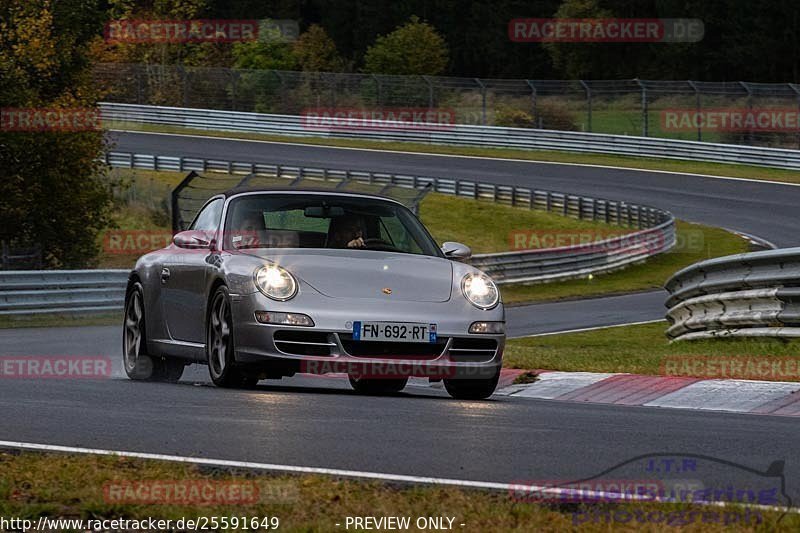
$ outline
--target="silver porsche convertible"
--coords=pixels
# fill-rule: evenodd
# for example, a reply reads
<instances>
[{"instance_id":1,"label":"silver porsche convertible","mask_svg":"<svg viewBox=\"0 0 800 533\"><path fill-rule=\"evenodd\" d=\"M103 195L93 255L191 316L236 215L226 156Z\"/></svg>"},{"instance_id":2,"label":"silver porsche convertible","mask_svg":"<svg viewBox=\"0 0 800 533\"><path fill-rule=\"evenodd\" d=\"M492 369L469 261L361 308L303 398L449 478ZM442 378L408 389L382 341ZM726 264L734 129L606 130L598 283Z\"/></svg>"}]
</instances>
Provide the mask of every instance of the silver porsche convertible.
<instances>
[{"instance_id":1,"label":"silver porsche convertible","mask_svg":"<svg viewBox=\"0 0 800 533\"><path fill-rule=\"evenodd\" d=\"M380 196L329 191L259 189L233 190L210 198L200 210L188 230L175 234L171 246L142 256L129 276L125 302L123 347L124 369L131 379L178 381L188 363L207 363L212 381L222 387L253 387L260 379L278 379L298 373L346 374L356 392L375 394L396 392L404 388L412 375L442 382L450 395L464 400L490 397L497 386L505 340L505 316L497 287L487 275L463 262L471 256L468 246L447 241L440 248L415 215L401 203Z\"/></svg>"}]
</instances>

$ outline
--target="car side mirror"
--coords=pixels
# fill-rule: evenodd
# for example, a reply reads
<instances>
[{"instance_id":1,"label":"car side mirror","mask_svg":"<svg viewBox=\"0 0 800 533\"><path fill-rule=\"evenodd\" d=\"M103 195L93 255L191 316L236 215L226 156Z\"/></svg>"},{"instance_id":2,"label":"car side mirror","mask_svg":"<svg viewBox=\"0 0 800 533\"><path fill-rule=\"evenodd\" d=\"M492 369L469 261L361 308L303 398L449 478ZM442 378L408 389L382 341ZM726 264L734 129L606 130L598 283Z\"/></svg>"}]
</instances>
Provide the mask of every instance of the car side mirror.
<instances>
[{"instance_id":1,"label":"car side mirror","mask_svg":"<svg viewBox=\"0 0 800 533\"><path fill-rule=\"evenodd\" d=\"M447 259L463 262L467 260L471 257L472 253L470 248L462 243L454 242L444 242L441 249Z\"/></svg>"},{"instance_id":2,"label":"car side mirror","mask_svg":"<svg viewBox=\"0 0 800 533\"><path fill-rule=\"evenodd\" d=\"M192 231L190 230L177 233L173 238L173 242L177 247L187 249L208 249L211 247L211 243L205 233L198 231Z\"/></svg>"}]
</instances>

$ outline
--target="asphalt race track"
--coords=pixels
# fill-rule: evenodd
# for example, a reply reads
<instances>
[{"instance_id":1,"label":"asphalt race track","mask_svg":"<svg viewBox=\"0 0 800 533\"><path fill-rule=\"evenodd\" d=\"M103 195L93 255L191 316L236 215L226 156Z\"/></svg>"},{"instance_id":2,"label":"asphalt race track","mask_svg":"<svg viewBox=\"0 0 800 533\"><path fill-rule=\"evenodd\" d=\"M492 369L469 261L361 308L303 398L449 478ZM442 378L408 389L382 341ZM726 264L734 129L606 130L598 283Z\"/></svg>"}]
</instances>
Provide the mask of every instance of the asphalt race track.
<instances>
[{"instance_id":1,"label":"asphalt race track","mask_svg":"<svg viewBox=\"0 0 800 533\"><path fill-rule=\"evenodd\" d=\"M107 449L468 480L505 482L586 478L642 453L705 454L763 470L774 460L785 459L787 493L800 502L800 463L796 462L800 427L793 418L570 403L498 396L484 402L451 401L442 390L414 385L395 397L363 397L353 394L342 380L314 377L262 382L256 391L219 390L208 384L205 367L193 367L178 385L130 382L119 374L121 328L109 327L0 330L0 355L109 355L117 362L112 380L3 380L0 396L0 440ZM668 209L680 218L733 229L765 238L783 247L798 244L800 188L784 185L593 167L449 157L157 135L113 133L118 151L359 169L493 181L644 203ZM662 318L664 293L655 291L625 296L508 308L509 335L513 336Z\"/></svg>"},{"instance_id":2,"label":"asphalt race track","mask_svg":"<svg viewBox=\"0 0 800 533\"><path fill-rule=\"evenodd\" d=\"M394 397L361 397L352 392L344 381L310 376L278 381L263 381L255 391L231 391L209 385L205 367L193 366L179 385L132 382L122 377L116 356L114 378L107 380L4 380L0 397L0 439L5 440L139 452L478 481L523 482L584 479L635 456L663 452L676 455L707 454L764 471L773 460L786 459L787 492L797 502L800 491L800 464L794 461L800 429L794 418L581 404L497 396L486 402L452 401L444 392L427 387L411 387ZM120 353L120 329L115 327L0 330L1 355L59 354L91 355ZM740 475L744 484L751 477L737 470L725 475ZM714 481L704 476L706 485Z\"/></svg>"},{"instance_id":3,"label":"asphalt race track","mask_svg":"<svg viewBox=\"0 0 800 533\"><path fill-rule=\"evenodd\" d=\"M506 307L508 337L516 337L544 333L657 320L664 318L664 304L667 293L662 290L656 290L625 295L591 298L578 301L572 300L511 307Z\"/></svg>"}]
</instances>

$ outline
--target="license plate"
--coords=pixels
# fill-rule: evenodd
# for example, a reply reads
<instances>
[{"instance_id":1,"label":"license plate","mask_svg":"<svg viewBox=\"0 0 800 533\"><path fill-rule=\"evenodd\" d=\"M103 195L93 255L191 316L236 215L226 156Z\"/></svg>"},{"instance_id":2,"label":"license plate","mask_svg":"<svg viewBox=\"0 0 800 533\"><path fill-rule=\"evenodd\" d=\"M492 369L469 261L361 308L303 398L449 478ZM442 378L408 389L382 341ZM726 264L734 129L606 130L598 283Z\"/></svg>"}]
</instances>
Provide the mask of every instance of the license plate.
<instances>
[{"instance_id":1,"label":"license plate","mask_svg":"<svg viewBox=\"0 0 800 533\"><path fill-rule=\"evenodd\" d=\"M435 343L437 339L437 324L415 323L389 322L369 322L355 321L353 324L353 340L358 341L410 342Z\"/></svg>"}]
</instances>

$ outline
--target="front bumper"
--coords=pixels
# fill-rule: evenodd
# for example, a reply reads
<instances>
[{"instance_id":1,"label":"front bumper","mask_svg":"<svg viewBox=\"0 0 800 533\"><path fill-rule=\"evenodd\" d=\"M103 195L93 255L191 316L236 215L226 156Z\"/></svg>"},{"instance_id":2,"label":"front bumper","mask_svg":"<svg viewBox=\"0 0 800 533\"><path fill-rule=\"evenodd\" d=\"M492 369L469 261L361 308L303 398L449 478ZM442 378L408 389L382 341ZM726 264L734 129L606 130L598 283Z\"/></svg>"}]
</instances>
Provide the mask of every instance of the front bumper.
<instances>
[{"instance_id":1,"label":"front bumper","mask_svg":"<svg viewBox=\"0 0 800 533\"><path fill-rule=\"evenodd\" d=\"M233 317L236 345L236 360L245 364L282 366L286 373L344 373L366 377L420 376L435 379L484 379L493 377L501 367L505 340L505 334L470 334L467 329L475 321L503 322L505 318L502 304L488 311L477 309L466 301L426 302L388 301L384 299L329 298L318 294L305 294L287 302L277 302L257 293L232 296ZM352 323L358 321L380 321L436 323L438 332L437 344L356 342L352 340ZM314 320L314 327L274 325L256 322L254 314L256 310L307 314Z\"/></svg>"}]
</instances>

